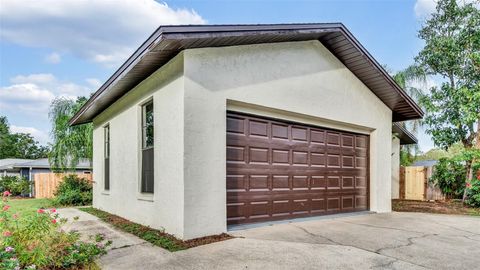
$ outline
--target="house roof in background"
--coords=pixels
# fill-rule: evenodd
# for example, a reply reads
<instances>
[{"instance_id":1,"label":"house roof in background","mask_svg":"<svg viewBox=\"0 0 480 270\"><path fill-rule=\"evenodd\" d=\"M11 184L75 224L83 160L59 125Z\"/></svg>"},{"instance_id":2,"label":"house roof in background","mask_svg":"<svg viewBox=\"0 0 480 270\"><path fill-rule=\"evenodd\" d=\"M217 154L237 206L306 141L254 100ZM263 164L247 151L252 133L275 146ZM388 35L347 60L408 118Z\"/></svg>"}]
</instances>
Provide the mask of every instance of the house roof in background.
<instances>
[{"instance_id":1,"label":"house roof in background","mask_svg":"<svg viewBox=\"0 0 480 270\"><path fill-rule=\"evenodd\" d=\"M400 144L403 145L413 144L417 144L418 142L417 138L405 128L398 123L393 123L392 127L392 131L400 140Z\"/></svg>"},{"instance_id":2,"label":"house roof in background","mask_svg":"<svg viewBox=\"0 0 480 270\"><path fill-rule=\"evenodd\" d=\"M51 166L48 160L48 158L42 158L44 159L39 159L24 163L17 164L13 167L21 168L25 168L29 167L36 168L50 168ZM88 169L92 168L90 161L87 159L81 159L77 165L76 169Z\"/></svg>"},{"instance_id":3,"label":"house roof in background","mask_svg":"<svg viewBox=\"0 0 480 270\"><path fill-rule=\"evenodd\" d=\"M71 126L89 122L100 113L183 50L193 48L215 47L284 42L314 40L318 40L348 68L392 110L393 122L422 118L423 112L420 108L358 41L342 23L316 23L314 24L269 24L247 25L194 25L160 26L108 80L95 92L87 102L70 120Z\"/></svg>"},{"instance_id":4,"label":"house roof in background","mask_svg":"<svg viewBox=\"0 0 480 270\"><path fill-rule=\"evenodd\" d=\"M24 168L51 168L51 166L48 160L48 158L41 158L43 159L38 159L34 160L30 159L1 159L0 162L0 170L8 170ZM92 167L90 161L87 159L82 159L77 165L76 169L91 169Z\"/></svg>"},{"instance_id":5,"label":"house roof in background","mask_svg":"<svg viewBox=\"0 0 480 270\"><path fill-rule=\"evenodd\" d=\"M33 159L22 159L12 158L9 158L5 159L0 159L0 168L7 167L12 165L26 162L33 161Z\"/></svg>"},{"instance_id":6,"label":"house roof in background","mask_svg":"<svg viewBox=\"0 0 480 270\"><path fill-rule=\"evenodd\" d=\"M420 161L416 161L411 165L409 166L418 166L431 167L435 166L438 162L438 160L418 160Z\"/></svg>"}]
</instances>

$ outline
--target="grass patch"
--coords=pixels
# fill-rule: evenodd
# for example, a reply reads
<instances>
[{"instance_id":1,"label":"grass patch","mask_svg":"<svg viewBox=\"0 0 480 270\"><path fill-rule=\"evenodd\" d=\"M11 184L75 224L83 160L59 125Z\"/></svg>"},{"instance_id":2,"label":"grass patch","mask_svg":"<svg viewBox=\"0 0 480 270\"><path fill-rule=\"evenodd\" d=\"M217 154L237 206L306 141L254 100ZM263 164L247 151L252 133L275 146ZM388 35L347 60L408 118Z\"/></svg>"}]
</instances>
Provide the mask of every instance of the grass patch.
<instances>
[{"instance_id":1,"label":"grass patch","mask_svg":"<svg viewBox=\"0 0 480 270\"><path fill-rule=\"evenodd\" d=\"M172 252L187 249L193 247L230 239L234 237L224 233L217 235L210 236L183 241L177 238L172 235L160 230L153 229L149 227L135 223L120 217L101 210L99 210L91 207L79 208L79 209L95 216L121 230L132 234L148 242Z\"/></svg>"},{"instance_id":2,"label":"grass patch","mask_svg":"<svg viewBox=\"0 0 480 270\"><path fill-rule=\"evenodd\" d=\"M35 215L37 210L41 208L49 208L53 207L52 201L49 199L39 199L28 198L24 199L10 199L8 203L11 206L10 211L12 213L17 213L21 216L23 217L27 217Z\"/></svg>"},{"instance_id":3,"label":"grass patch","mask_svg":"<svg viewBox=\"0 0 480 270\"><path fill-rule=\"evenodd\" d=\"M438 201L431 202L429 201L423 201L401 200L392 200L392 207L393 211L402 212L421 212L425 213L448 214L465 215L480 216L480 208L476 208L465 206L462 202L458 200Z\"/></svg>"}]
</instances>

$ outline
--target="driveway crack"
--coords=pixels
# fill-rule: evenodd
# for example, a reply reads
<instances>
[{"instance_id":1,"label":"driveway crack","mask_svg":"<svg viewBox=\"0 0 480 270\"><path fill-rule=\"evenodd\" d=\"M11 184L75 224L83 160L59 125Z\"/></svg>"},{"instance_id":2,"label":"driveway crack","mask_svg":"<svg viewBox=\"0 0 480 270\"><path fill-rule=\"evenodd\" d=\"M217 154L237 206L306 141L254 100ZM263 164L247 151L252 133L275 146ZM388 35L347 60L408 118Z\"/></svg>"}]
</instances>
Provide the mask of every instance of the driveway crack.
<instances>
[{"instance_id":1,"label":"driveway crack","mask_svg":"<svg viewBox=\"0 0 480 270\"><path fill-rule=\"evenodd\" d=\"M143 242L141 243L131 244L127 244L122 246L114 247L113 247L109 250L114 250L126 248L134 246L142 245L148 242Z\"/></svg>"},{"instance_id":2,"label":"driveway crack","mask_svg":"<svg viewBox=\"0 0 480 270\"><path fill-rule=\"evenodd\" d=\"M430 236L435 236L439 234L425 234L421 233L421 236L416 236L407 238L407 244L397 245L393 247L389 247L381 248L377 250L371 250L356 246L352 245L347 245L343 244L325 236L317 234L311 232L305 228L294 224L289 224L296 228L301 230L311 236L317 238L321 238L326 240L332 243L326 245L337 245L347 247L351 247L359 249L368 252L376 253L377 254L393 260L393 261L383 264L372 266L372 268L378 268L387 267L400 260L401 259L385 254L380 253L385 250L398 248L403 247L410 246L414 244L413 240L423 238ZM412 262L403 260L402 261L410 263L410 264L425 268L429 267Z\"/></svg>"},{"instance_id":3,"label":"driveway crack","mask_svg":"<svg viewBox=\"0 0 480 270\"><path fill-rule=\"evenodd\" d=\"M358 223L345 221L341 221L339 222L350 224L362 226L376 228L388 229L393 230L407 232L413 233L424 234L424 232L409 230L392 227L385 226L371 225L372 224Z\"/></svg>"},{"instance_id":4,"label":"driveway crack","mask_svg":"<svg viewBox=\"0 0 480 270\"><path fill-rule=\"evenodd\" d=\"M375 269L377 268L382 269L389 269L389 267L391 267L395 262L399 261L398 259L390 257L392 260L386 263L375 265L371 266L370 269Z\"/></svg>"},{"instance_id":5,"label":"driveway crack","mask_svg":"<svg viewBox=\"0 0 480 270\"><path fill-rule=\"evenodd\" d=\"M415 239L419 239L424 238L431 236L436 236L439 234L424 234L420 236L413 236L406 239L407 241L407 243L405 244L401 244L389 247L384 247L376 250L375 253L383 255L385 255L380 252L387 250L391 250L399 248L406 247L410 246L414 244L413 240Z\"/></svg>"},{"instance_id":6,"label":"driveway crack","mask_svg":"<svg viewBox=\"0 0 480 270\"><path fill-rule=\"evenodd\" d=\"M309 235L313 237L317 238L319 237L328 241L332 243L333 244L338 245L345 246L345 245L339 242L332 240L332 239L322 235L315 234L304 228L300 226L292 224L290 224L290 225L303 231Z\"/></svg>"}]
</instances>

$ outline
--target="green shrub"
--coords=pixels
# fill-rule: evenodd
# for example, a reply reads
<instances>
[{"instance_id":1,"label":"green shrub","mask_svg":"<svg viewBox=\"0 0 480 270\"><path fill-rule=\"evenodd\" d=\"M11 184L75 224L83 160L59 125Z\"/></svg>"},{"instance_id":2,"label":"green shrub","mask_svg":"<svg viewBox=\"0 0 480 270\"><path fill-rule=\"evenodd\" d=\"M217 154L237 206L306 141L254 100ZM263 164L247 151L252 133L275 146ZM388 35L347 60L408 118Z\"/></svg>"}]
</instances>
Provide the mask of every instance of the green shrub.
<instances>
[{"instance_id":1,"label":"green shrub","mask_svg":"<svg viewBox=\"0 0 480 270\"><path fill-rule=\"evenodd\" d=\"M3 176L0 180L0 192L9 191L12 195L16 196L21 195L25 195L29 194L30 190L30 181L23 177L11 176Z\"/></svg>"},{"instance_id":2,"label":"green shrub","mask_svg":"<svg viewBox=\"0 0 480 270\"><path fill-rule=\"evenodd\" d=\"M61 230L61 226L68 220L61 219L55 209L38 209L36 215L23 217L16 214L11 214L9 208L7 197L10 195L6 191L0 204L0 269L12 270L15 269L83 269L93 264L96 258L106 253L106 248L112 243L109 241L105 241L101 234L91 238L88 242L80 241L80 235L76 232L66 232Z\"/></svg>"},{"instance_id":3,"label":"green shrub","mask_svg":"<svg viewBox=\"0 0 480 270\"><path fill-rule=\"evenodd\" d=\"M64 177L62 182L59 185L55 193L55 197L52 201L57 205L69 205L67 206L76 205L90 205L92 202L92 184L87 179L81 178L74 174L72 174Z\"/></svg>"},{"instance_id":4,"label":"green shrub","mask_svg":"<svg viewBox=\"0 0 480 270\"><path fill-rule=\"evenodd\" d=\"M467 174L465 168L465 166L462 162L455 159L441 158L437 164L435 165L433 173L430 179L430 181L440 188L443 193L449 198L462 198L465 186L465 182Z\"/></svg>"},{"instance_id":5,"label":"green shrub","mask_svg":"<svg viewBox=\"0 0 480 270\"><path fill-rule=\"evenodd\" d=\"M480 176L478 176L477 179L472 180L470 184L467 184L467 198L465 202L466 204L471 206L474 207L480 207Z\"/></svg>"}]
</instances>

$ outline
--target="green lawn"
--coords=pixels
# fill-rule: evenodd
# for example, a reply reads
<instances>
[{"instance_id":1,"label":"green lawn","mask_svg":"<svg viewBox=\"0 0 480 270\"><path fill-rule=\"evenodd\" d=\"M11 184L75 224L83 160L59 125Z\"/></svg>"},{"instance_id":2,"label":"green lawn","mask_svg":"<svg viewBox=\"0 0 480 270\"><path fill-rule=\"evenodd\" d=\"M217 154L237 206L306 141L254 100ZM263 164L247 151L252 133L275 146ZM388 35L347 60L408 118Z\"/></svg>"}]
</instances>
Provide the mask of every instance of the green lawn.
<instances>
[{"instance_id":1,"label":"green lawn","mask_svg":"<svg viewBox=\"0 0 480 270\"><path fill-rule=\"evenodd\" d=\"M13 214L17 213L21 215L20 216L24 217L34 215L39 208L51 208L53 207L50 199L10 199L7 204L11 206L9 210L9 212Z\"/></svg>"}]
</instances>

